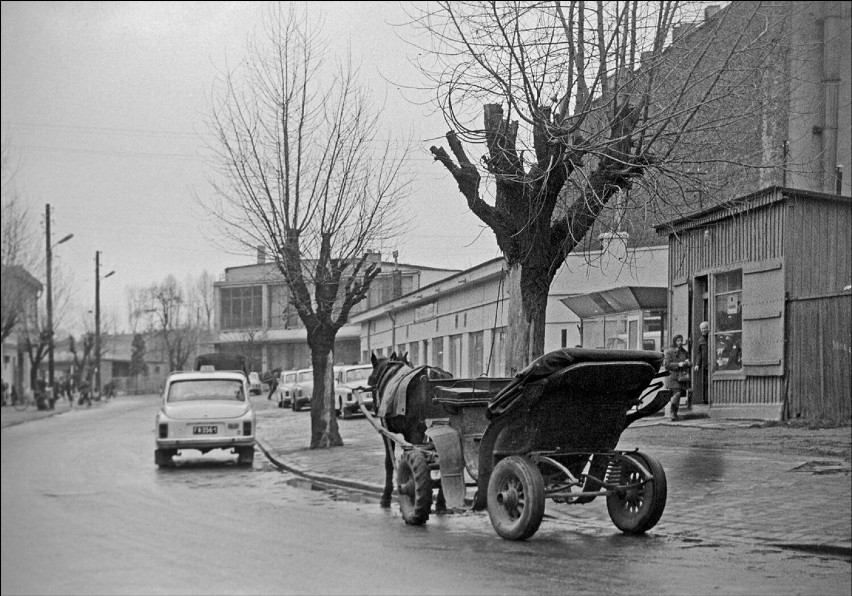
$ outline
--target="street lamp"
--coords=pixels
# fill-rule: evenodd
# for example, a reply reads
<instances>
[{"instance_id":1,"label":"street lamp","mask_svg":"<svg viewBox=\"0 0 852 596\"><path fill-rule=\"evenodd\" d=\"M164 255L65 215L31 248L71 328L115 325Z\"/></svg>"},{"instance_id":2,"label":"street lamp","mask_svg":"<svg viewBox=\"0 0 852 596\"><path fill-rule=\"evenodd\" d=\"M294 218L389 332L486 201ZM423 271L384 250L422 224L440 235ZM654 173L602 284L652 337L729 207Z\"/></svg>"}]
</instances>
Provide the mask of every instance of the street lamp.
<instances>
[{"instance_id":1,"label":"street lamp","mask_svg":"<svg viewBox=\"0 0 852 596\"><path fill-rule=\"evenodd\" d=\"M115 274L114 270L101 277L99 272L100 268L100 251L96 251L95 292L95 385L93 389L99 396L101 392L101 371L100 322L100 281L109 277Z\"/></svg>"},{"instance_id":2,"label":"street lamp","mask_svg":"<svg viewBox=\"0 0 852 596\"><path fill-rule=\"evenodd\" d=\"M52 249L57 246L73 238L73 234L68 234L53 245L51 241L51 230L50 205L46 204L45 222L46 234L46 277L47 293L46 300L47 322L48 346L48 378L51 404L54 396L55 367L54 352L53 309L52 292Z\"/></svg>"}]
</instances>

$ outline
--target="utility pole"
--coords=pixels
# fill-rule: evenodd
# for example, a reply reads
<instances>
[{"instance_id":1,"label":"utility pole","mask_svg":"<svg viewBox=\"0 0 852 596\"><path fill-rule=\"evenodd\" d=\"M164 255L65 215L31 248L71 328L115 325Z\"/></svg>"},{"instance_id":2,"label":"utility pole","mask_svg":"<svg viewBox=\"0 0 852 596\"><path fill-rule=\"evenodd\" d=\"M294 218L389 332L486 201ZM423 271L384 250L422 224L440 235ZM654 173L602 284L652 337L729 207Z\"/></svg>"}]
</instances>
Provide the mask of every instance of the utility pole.
<instances>
[{"instance_id":1,"label":"utility pole","mask_svg":"<svg viewBox=\"0 0 852 596\"><path fill-rule=\"evenodd\" d=\"M46 298L47 325L48 341L48 377L49 389L51 392L51 399L54 386L54 344L53 321L52 286L52 253L51 230L50 204L46 204L45 217L46 243L46 289L47 293Z\"/></svg>"},{"instance_id":2,"label":"utility pole","mask_svg":"<svg viewBox=\"0 0 852 596\"><path fill-rule=\"evenodd\" d=\"M50 204L46 204L45 215L46 245L46 300L48 347L48 383L51 403L55 395L54 392L55 370L54 347L53 308L52 285L52 250L54 246L51 239L51 215ZM68 234L55 244L55 247L71 239L74 234Z\"/></svg>"},{"instance_id":3,"label":"utility pole","mask_svg":"<svg viewBox=\"0 0 852 596\"><path fill-rule=\"evenodd\" d=\"M100 285L101 277L99 272L100 268L100 251L96 251L95 264L95 347L95 383L93 389L99 396L101 392L101 344L100 321ZM115 271L111 271L102 278L106 279L115 273Z\"/></svg>"}]
</instances>

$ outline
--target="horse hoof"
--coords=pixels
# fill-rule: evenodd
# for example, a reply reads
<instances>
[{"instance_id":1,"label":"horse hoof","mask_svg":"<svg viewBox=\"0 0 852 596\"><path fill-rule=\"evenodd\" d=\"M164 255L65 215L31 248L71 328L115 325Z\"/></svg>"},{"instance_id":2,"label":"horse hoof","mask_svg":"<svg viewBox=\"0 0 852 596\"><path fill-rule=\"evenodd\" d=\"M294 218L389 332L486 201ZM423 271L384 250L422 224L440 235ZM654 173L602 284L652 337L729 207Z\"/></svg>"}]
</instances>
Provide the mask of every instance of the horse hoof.
<instances>
[{"instance_id":1,"label":"horse hoof","mask_svg":"<svg viewBox=\"0 0 852 596\"><path fill-rule=\"evenodd\" d=\"M391 503L390 499L386 499L382 498L380 502L380 507L383 508L389 508L391 507Z\"/></svg>"}]
</instances>

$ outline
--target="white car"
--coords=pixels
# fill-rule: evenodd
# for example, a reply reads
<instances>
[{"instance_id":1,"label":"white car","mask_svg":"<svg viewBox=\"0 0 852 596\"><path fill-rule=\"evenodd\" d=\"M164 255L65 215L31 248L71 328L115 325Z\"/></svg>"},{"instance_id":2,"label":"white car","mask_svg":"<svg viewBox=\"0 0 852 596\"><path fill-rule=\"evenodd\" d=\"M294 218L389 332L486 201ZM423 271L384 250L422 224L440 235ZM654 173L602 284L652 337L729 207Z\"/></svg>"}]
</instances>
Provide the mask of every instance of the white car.
<instances>
[{"instance_id":1,"label":"white car","mask_svg":"<svg viewBox=\"0 0 852 596\"><path fill-rule=\"evenodd\" d=\"M292 390L296 382L297 375L297 371L293 370L288 370L280 373L276 390L276 396L279 409L280 408L289 408L292 404Z\"/></svg>"},{"instance_id":2,"label":"white car","mask_svg":"<svg viewBox=\"0 0 852 596\"><path fill-rule=\"evenodd\" d=\"M360 394L361 399L368 408L372 407L373 401L372 392L358 389L368 385L367 380L374 369L370 363L366 365L335 366L335 410L338 417L345 419L354 414L361 414L356 397L356 393Z\"/></svg>"},{"instance_id":3,"label":"white car","mask_svg":"<svg viewBox=\"0 0 852 596\"><path fill-rule=\"evenodd\" d=\"M212 372L176 372L168 376L164 387L162 404L155 421L155 435L156 439L155 462L160 468L173 464L172 459L180 450L193 449L205 453L214 449L233 450L238 456L238 464L251 465L254 457L256 424L255 413L248 398L249 390L248 380L244 374L237 372L216 371Z\"/></svg>"},{"instance_id":4,"label":"white car","mask_svg":"<svg viewBox=\"0 0 852 596\"><path fill-rule=\"evenodd\" d=\"M250 393L253 395L260 395L262 392L262 386L260 378L259 373L253 371L248 374Z\"/></svg>"},{"instance_id":5,"label":"white car","mask_svg":"<svg viewBox=\"0 0 852 596\"><path fill-rule=\"evenodd\" d=\"M310 404L313 390L313 372L310 368L296 371L296 380L291 390L291 402L293 411L300 411L302 407Z\"/></svg>"}]
</instances>

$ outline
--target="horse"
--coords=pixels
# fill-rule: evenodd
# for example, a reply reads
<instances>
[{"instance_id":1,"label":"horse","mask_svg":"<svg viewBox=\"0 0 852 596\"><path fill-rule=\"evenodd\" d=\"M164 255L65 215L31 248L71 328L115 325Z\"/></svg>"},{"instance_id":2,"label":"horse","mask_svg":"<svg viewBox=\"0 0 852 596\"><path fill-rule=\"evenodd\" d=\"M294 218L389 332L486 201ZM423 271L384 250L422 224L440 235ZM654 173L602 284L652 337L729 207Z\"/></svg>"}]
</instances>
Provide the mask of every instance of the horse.
<instances>
[{"instance_id":1,"label":"horse","mask_svg":"<svg viewBox=\"0 0 852 596\"><path fill-rule=\"evenodd\" d=\"M425 443L426 419L433 418L447 418L447 413L441 406L432 404L431 395L425 386L425 380L453 378L451 374L437 367L425 366L415 368L407 361L407 353L400 356L394 353L387 357L378 358L373 354L370 359L374 368L367 382L372 389L374 412L388 431L400 434L409 443L416 445ZM386 508L390 507L393 488L394 460L394 441L382 435L385 448L385 484L380 503L381 507ZM439 488L435 509L440 512L446 509L442 492Z\"/></svg>"}]
</instances>

